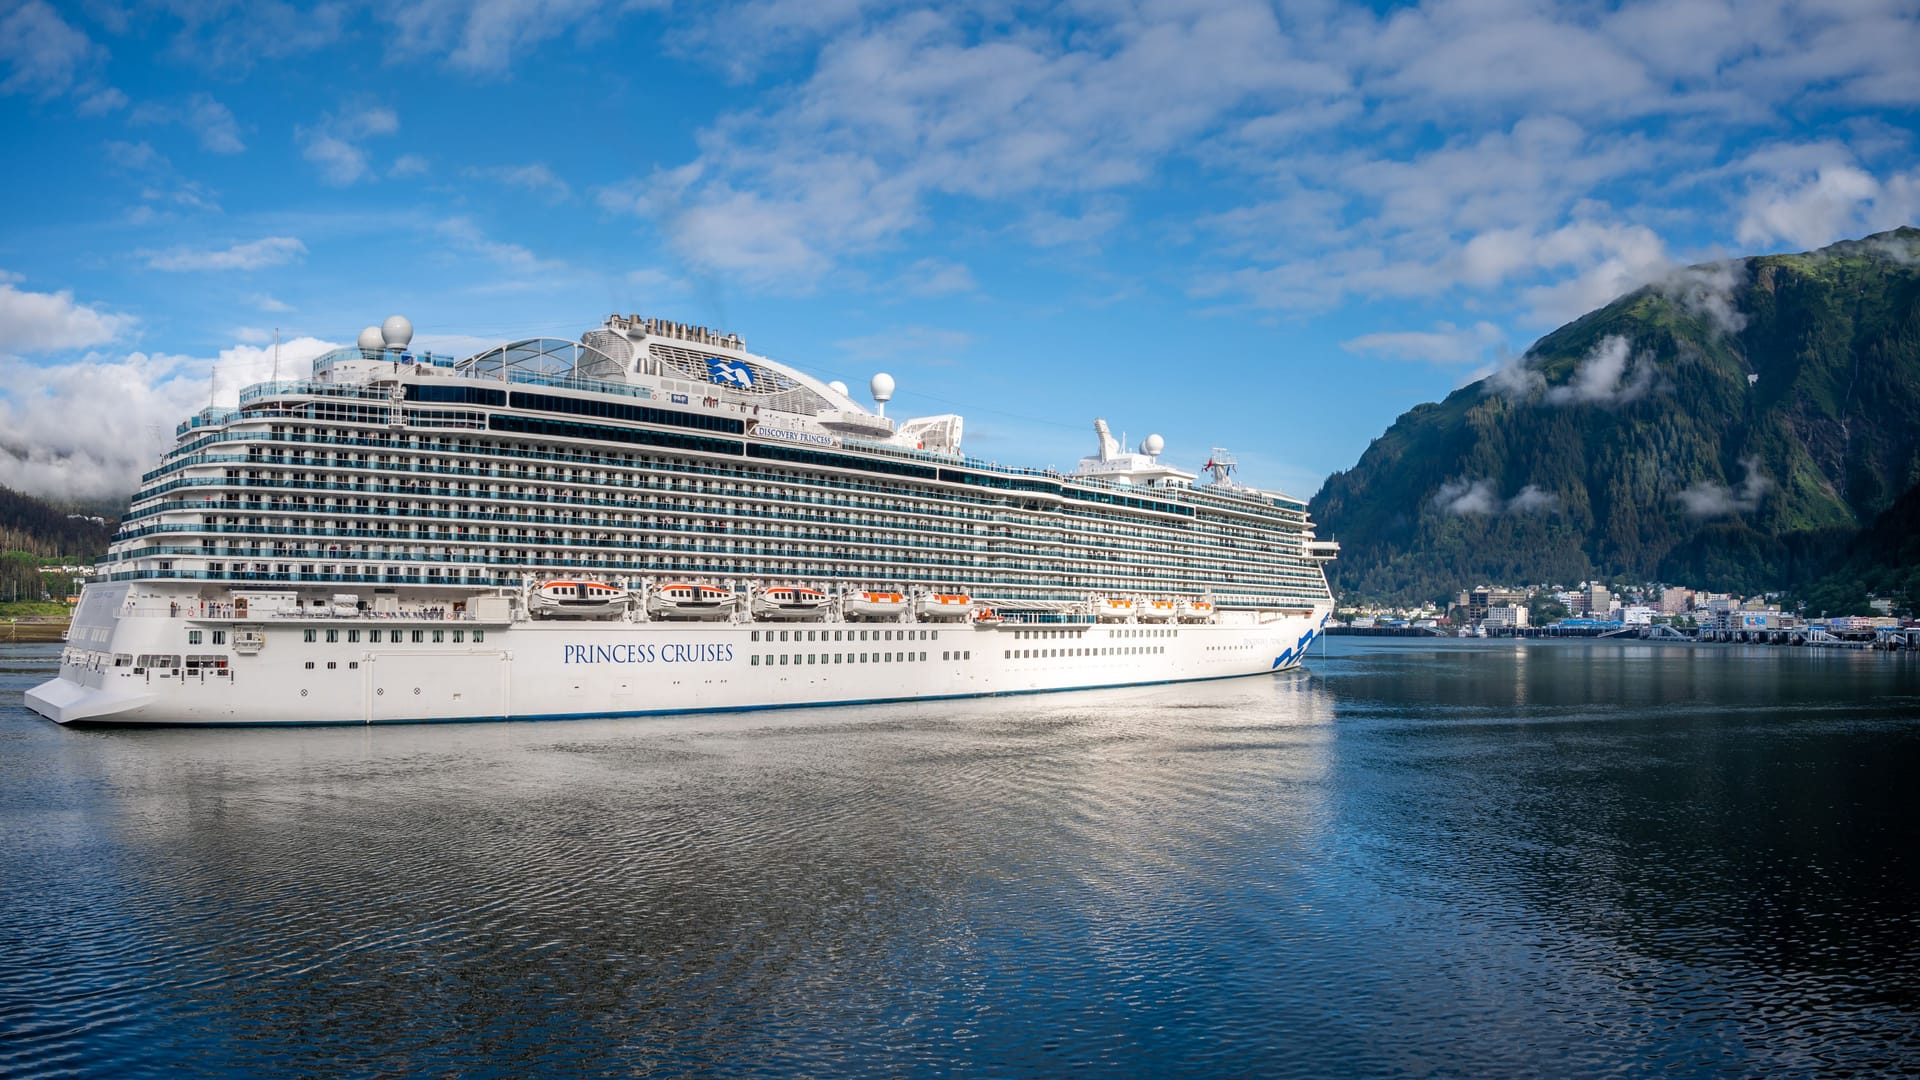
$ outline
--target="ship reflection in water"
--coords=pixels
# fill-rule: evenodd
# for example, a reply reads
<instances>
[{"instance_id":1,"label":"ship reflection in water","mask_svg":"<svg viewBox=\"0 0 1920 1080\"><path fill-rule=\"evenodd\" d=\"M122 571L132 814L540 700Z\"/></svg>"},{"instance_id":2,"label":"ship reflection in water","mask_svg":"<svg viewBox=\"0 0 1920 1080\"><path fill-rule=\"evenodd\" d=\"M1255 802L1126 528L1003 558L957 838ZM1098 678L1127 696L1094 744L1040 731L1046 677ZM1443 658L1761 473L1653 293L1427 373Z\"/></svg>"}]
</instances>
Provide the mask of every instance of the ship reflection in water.
<instances>
[{"instance_id":1,"label":"ship reflection in water","mask_svg":"<svg viewBox=\"0 0 1920 1080\"><path fill-rule=\"evenodd\" d=\"M1920 763L1920 669L1911 658L1553 643L1378 643L1340 640L1306 672L1259 679L1044 697L665 719L356 729L75 731L40 722L18 703L54 660L46 645L0 653L0 803L7 835L0 870L0 1074L500 1075L686 1072L733 1075L1057 1072L1078 1066L1129 1074L1588 1073L1629 1062L1696 1072L1909 1071L1920 1068L1920 877L1910 785Z\"/></svg>"}]
</instances>

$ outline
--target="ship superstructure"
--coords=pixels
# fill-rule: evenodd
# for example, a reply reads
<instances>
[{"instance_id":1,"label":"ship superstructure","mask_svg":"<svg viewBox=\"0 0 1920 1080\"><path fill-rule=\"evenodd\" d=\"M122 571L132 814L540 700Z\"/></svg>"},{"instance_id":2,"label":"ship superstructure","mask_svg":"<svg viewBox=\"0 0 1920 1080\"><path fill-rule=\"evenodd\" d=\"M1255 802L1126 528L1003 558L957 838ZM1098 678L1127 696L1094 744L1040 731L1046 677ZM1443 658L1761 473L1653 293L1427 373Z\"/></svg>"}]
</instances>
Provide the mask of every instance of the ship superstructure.
<instances>
[{"instance_id":1,"label":"ship superstructure","mask_svg":"<svg viewBox=\"0 0 1920 1080\"><path fill-rule=\"evenodd\" d=\"M1338 549L1314 538L1303 502L1239 485L1224 471L1208 483L1164 462L1158 435L1127 452L1097 420L1098 450L1071 473L1006 466L965 456L960 416L886 417L894 380L876 374L866 409L846 389L749 351L740 336L664 320L615 316L577 340L517 340L460 360L411 349L411 326L398 317L312 362L308 378L248 386L234 408L211 408L179 425L177 443L145 478L78 611L60 677L29 693L29 704L53 719L161 723L446 719L670 711L1056 689L1241 674L1295 665L1331 608L1322 566ZM584 677L605 664L625 667L626 680ZM637 671L670 669L682 679L640 679Z\"/></svg>"}]
</instances>

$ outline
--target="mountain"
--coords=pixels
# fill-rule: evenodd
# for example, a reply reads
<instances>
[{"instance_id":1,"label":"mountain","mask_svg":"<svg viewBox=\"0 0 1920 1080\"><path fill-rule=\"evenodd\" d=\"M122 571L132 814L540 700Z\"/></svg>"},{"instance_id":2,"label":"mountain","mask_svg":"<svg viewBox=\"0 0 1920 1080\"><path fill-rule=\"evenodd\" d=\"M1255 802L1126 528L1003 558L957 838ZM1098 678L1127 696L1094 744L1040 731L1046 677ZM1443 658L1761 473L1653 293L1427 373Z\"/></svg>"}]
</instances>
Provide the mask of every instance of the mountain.
<instances>
[{"instance_id":1,"label":"mountain","mask_svg":"<svg viewBox=\"0 0 1920 1080\"><path fill-rule=\"evenodd\" d=\"M1406 413L1370 445L1353 469L1332 475L1309 505L1321 535L1342 541L1332 575L1341 595L1359 599L1433 599L1481 582L1570 582L1593 578L1672 581L1749 593L1809 581L1830 569L1856 534L1920 482L1920 230L1905 228L1805 254L1762 256L1687 268L1561 327L1488 377Z\"/></svg>"},{"instance_id":2,"label":"mountain","mask_svg":"<svg viewBox=\"0 0 1920 1080\"><path fill-rule=\"evenodd\" d=\"M42 558L70 558L77 562L90 562L105 551L112 532L111 519L101 517L97 509L67 508L0 486L0 551L26 553Z\"/></svg>"}]
</instances>

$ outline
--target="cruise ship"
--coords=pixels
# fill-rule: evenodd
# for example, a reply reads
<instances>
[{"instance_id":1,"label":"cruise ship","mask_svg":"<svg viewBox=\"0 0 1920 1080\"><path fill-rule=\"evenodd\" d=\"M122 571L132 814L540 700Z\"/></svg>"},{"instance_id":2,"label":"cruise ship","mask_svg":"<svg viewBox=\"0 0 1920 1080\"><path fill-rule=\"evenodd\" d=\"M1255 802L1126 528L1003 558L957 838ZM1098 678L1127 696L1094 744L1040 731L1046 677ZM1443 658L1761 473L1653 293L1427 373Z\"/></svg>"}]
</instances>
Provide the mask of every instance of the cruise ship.
<instances>
[{"instance_id":1,"label":"cruise ship","mask_svg":"<svg viewBox=\"0 0 1920 1080\"><path fill-rule=\"evenodd\" d=\"M1168 464L1159 435L1128 450L1096 419L1095 450L1071 472L1001 465L964 454L961 416L888 417L894 379L873 375L868 408L847 389L750 351L740 336L667 320L616 315L574 340L530 337L459 360L412 349L412 324L398 315L312 362L307 377L246 387L234 408L211 408L179 424L176 442L144 480L77 608L57 677L27 692L28 706L58 723L207 725L534 719L858 703L1070 690L1257 675L1299 666L1332 610L1324 569L1338 545L1316 538L1302 501L1238 482L1230 454L1216 449L1197 473Z\"/></svg>"}]
</instances>

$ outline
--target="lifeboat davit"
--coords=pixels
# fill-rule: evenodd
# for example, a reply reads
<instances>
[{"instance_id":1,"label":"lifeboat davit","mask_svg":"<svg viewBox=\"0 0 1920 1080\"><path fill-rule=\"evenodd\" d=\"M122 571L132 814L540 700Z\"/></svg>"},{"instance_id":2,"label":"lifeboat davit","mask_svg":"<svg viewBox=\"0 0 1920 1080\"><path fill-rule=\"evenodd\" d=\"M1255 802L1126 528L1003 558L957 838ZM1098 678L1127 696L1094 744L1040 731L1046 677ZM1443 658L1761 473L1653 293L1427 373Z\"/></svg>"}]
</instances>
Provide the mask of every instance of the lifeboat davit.
<instances>
[{"instance_id":1,"label":"lifeboat davit","mask_svg":"<svg viewBox=\"0 0 1920 1080\"><path fill-rule=\"evenodd\" d=\"M528 598L529 612L537 619L597 619L617 617L625 613L632 601L632 594L626 588L602 582L570 579L543 581L533 589Z\"/></svg>"},{"instance_id":2,"label":"lifeboat davit","mask_svg":"<svg viewBox=\"0 0 1920 1080\"><path fill-rule=\"evenodd\" d=\"M829 598L827 594L813 589L790 586L775 586L763 590L753 597L752 612L755 618L767 620L804 620L822 617L829 609Z\"/></svg>"},{"instance_id":3,"label":"lifeboat davit","mask_svg":"<svg viewBox=\"0 0 1920 1080\"><path fill-rule=\"evenodd\" d=\"M968 619L973 607L971 596L964 594L951 594L929 593L918 597L914 605L917 618L929 621L958 621Z\"/></svg>"},{"instance_id":4,"label":"lifeboat davit","mask_svg":"<svg viewBox=\"0 0 1920 1080\"><path fill-rule=\"evenodd\" d=\"M1150 622L1165 622L1173 620L1177 615L1178 606L1174 600L1155 599L1147 602L1141 606L1137 616L1143 621Z\"/></svg>"},{"instance_id":5,"label":"lifeboat davit","mask_svg":"<svg viewBox=\"0 0 1920 1080\"><path fill-rule=\"evenodd\" d=\"M716 586L692 583L671 583L654 588L647 596L646 609L651 617L663 619L714 620L727 618L735 611L739 602L738 594Z\"/></svg>"},{"instance_id":6,"label":"lifeboat davit","mask_svg":"<svg viewBox=\"0 0 1920 1080\"><path fill-rule=\"evenodd\" d=\"M1207 622L1214 616L1214 606L1212 602L1206 600L1192 599L1181 600L1178 606L1178 619L1182 622Z\"/></svg>"},{"instance_id":7,"label":"lifeboat davit","mask_svg":"<svg viewBox=\"0 0 1920 1080\"><path fill-rule=\"evenodd\" d=\"M909 610L908 598L901 592L867 590L846 594L843 600L844 615L850 619L881 620L893 621Z\"/></svg>"},{"instance_id":8,"label":"lifeboat davit","mask_svg":"<svg viewBox=\"0 0 1920 1080\"><path fill-rule=\"evenodd\" d=\"M1135 615L1137 606L1131 598L1102 598L1095 601L1095 614L1098 621L1109 622L1126 621Z\"/></svg>"}]
</instances>

